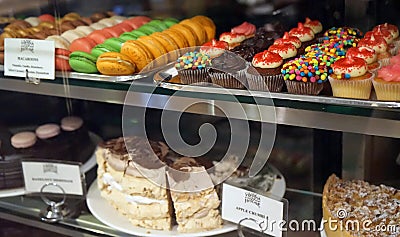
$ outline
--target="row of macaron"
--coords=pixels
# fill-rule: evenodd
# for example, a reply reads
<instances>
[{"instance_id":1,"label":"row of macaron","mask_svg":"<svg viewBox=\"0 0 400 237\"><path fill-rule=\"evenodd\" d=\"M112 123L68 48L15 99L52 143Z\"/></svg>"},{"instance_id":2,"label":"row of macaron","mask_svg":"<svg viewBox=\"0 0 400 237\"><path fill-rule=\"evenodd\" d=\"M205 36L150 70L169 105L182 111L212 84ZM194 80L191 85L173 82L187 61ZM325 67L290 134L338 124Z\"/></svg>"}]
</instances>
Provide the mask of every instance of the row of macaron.
<instances>
[{"instance_id":1,"label":"row of macaron","mask_svg":"<svg viewBox=\"0 0 400 237\"><path fill-rule=\"evenodd\" d=\"M208 40L215 37L215 25L210 18L203 16L196 16L191 18L180 21L171 18L164 20L151 20L132 31L123 33L120 37L114 37L104 40L103 43L96 45L91 45L87 43L88 39L84 38L77 39L70 45L74 45L77 41L82 45L81 50L77 50L72 52L64 49L56 49L56 69L61 70L73 70L77 72L88 73L100 73L106 75L130 75L141 70L151 63L153 67L163 65L178 58L185 48L197 46L202 44Z\"/></svg>"}]
</instances>

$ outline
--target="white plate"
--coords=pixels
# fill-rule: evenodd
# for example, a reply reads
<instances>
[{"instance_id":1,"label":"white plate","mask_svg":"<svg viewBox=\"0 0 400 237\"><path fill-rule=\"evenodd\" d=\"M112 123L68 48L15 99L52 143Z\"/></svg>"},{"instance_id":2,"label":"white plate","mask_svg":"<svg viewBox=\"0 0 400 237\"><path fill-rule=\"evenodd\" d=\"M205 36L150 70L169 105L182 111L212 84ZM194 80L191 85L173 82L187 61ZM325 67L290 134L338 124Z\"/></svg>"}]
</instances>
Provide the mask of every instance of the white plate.
<instances>
[{"instance_id":1,"label":"white plate","mask_svg":"<svg viewBox=\"0 0 400 237\"><path fill-rule=\"evenodd\" d=\"M223 227L215 230L201 232L195 233L179 233L175 225L171 231L167 231L151 230L144 228L134 226L129 222L127 218L123 216L114 209L105 199L101 197L100 192L97 186L97 180L95 180L90 187L87 196L87 204L91 212L98 220L111 227L119 231L134 235L140 236L153 237L169 237L173 236L182 237L187 237L210 236L217 235L237 230L237 225L225 221Z\"/></svg>"}]
</instances>

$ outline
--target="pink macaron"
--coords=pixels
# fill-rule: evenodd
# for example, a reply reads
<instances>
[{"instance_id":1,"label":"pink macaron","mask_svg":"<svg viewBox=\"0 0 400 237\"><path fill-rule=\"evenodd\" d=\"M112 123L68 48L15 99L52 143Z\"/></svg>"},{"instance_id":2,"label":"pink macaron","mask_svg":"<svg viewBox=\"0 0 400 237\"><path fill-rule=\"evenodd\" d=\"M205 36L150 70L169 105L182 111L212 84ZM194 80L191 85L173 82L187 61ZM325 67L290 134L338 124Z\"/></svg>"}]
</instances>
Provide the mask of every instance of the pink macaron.
<instances>
[{"instance_id":1,"label":"pink macaron","mask_svg":"<svg viewBox=\"0 0 400 237\"><path fill-rule=\"evenodd\" d=\"M97 44L93 39L86 37L82 37L84 38L79 38L75 40L70 44L69 49L72 52L77 51L81 51L85 52L90 53L93 47L97 45Z\"/></svg>"},{"instance_id":2,"label":"pink macaron","mask_svg":"<svg viewBox=\"0 0 400 237\"><path fill-rule=\"evenodd\" d=\"M101 44L102 43L107 39L113 37L109 32L102 30L95 30L87 36L89 38L94 40L97 44Z\"/></svg>"},{"instance_id":3,"label":"pink macaron","mask_svg":"<svg viewBox=\"0 0 400 237\"><path fill-rule=\"evenodd\" d=\"M118 27L122 29L124 32L128 32L133 30L136 28L134 28L128 23L123 21L123 22L120 23L114 26L114 27Z\"/></svg>"},{"instance_id":4,"label":"pink macaron","mask_svg":"<svg viewBox=\"0 0 400 237\"><path fill-rule=\"evenodd\" d=\"M35 132L38 138L39 137L41 139L48 139L56 136L60 134L60 126L56 124L51 124L51 123L49 124L45 124L38 127Z\"/></svg>"},{"instance_id":5,"label":"pink macaron","mask_svg":"<svg viewBox=\"0 0 400 237\"><path fill-rule=\"evenodd\" d=\"M123 33L124 33L123 29L119 27L111 26L113 27L108 27L102 30L105 31L109 33L114 37L118 37Z\"/></svg>"},{"instance_id":6,"label":"pink macaron","mask_svg":"<svg viewBox=\"0 0 400 237\"><path fill-rule=\"evenodd\" d=\"M36 134L32 132L21 132L16 134L11 137L11 143L14 148L28 148L32 146L36 143L37 139Z\"/></svg>"},{"instance_id":7,"label":"pink macaron","mask_svg":"<svg viewBox=\"0 0 400 237\"><path fill-rule=\"evenodd\" d=\"M43 14L37 17L41 20L39 21L46 22L55 22L55 20L54 16L53 16L49 14Z\"/></svg>"},{"instance_id":8,"label":"pink macaron","mask_svg":"<svg viewBox=\"0 0 400 237\"><path fill-rule=\"evenodd\" d=\"M69 64L69 56L71 52L68 50L61 48L56 48L55 51L55 69L58 71L70 71L72 70Z\"/></svg>"},{"instance_id":9,"label":"pink macaron","mask_svg":"<svg viewBox=\"0 0 400 237\"><path fill-rule=\"evenodd\" d=\"M69 117L64 117L61 121L61 128L65 131L74 131L82 127L83 123L83 121L80 117L74 116L67 116Z\"/></svg>"}]
</instances>

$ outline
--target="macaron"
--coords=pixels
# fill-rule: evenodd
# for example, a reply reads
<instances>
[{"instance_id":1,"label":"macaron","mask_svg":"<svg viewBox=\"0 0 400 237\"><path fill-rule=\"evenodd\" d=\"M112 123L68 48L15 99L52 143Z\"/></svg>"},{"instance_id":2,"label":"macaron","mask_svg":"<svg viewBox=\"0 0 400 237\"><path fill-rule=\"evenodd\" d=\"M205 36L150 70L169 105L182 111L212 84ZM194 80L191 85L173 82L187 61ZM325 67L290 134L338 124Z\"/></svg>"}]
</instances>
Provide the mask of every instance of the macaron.
<instances>
[{"instance_id":1,"label":"macaron","mask_svg":"<svg viewBox=\"0 0 400 237\"><path fill-rule=\"evenodd\" d=\"M125 32L129 32L135 29L128 23L126 22L122 22L118 24L113 27L118 27L122 29L124 33Z\"/></svg>"},{"instance_id":2,"label":"macaron","mask_svg":"<svg viewBox=\"0 0 400 237\"><path fill-rule=\"evenodd\" d=\"M98 59L94 56L88 53L80 51L75 51L70 54L69 64L74 71L84 73L97 73L98 71L96 65L96 61Z\"/></svg>"},{"instance_id":3,"label":"macaron","mask_svg":"<svg viewBox=\"0 0 400 237\"><path fill-rule=\"evenodd\" d=\"M49 14L43 14L37 17L43 22L54 22L55 20L54 16L53 16Z\"/></svg>"},{"instance_id":4,"label":"macaron","mask_svg":"<svg viewBox=\"0 0 400 237\"><path fill-rule=\"evenodd\" d=\"M72 70L69 64L69 56L71 52L68 50L60 48L56 48L55 51L55 69L58 71L70 71Z\"/></svg>"},{"instance_id":5,"label":"macaron","mask_svg":"<svg viewBox=\"0 0 400 237\"><path fill-rule=\"evenodd\" d=\"M55 42L55 48L69 49L70 44L69 41L62 37L58 35L51 35L53 36L49 36L45 39L47 40L51 40Z\"/></svg>"},{"instance_id":6,"label":"macaron","mask_svg":"<svg viewBox=\"0 0 400 237\"><path fill-rule=\"evenodd\" d=\"M37 137L38 137L41 139L48 139L56 136L60 134L60 126L56 124L45 124L40 126L35 130L35 132Z\"/></svg>"},{"instance_id":7,"label":"macaron","mask_svg":"<svg viewBox=\"0 0 400 237\"><path fill-rule=\"evenodd\" d=\"M91 52L92 48L96 46L97 44L93 39L86 37L82 37L84 38L79 38L75 40L70 44L69 49L72 52L77 51L81 51L89 53Z\"/></svg>"},{"instance_id":8,"label":"macaron","mask_svg":"<svg viewBox=\"0 0 400 237\"><path fill-rule=\"evenodd\" d=\"M127 19L127 17L116 15L109 17L114 20L118 23L120 23Z\"/></svg>"},{"instance_id":9,"label":"macaron","mask_svg":"<svg viewBox=\"0 0 400 237\"><path fill-rule=\"evenodd\" d=\"M104 44L100 44L96 45L91 51L91 54L97 58L102 54L106 52L116 52L118 51L114 48L108 45Z\"/></svg>"},{"instance_id":10,"label":"macaron","mask_svg":"<svg viewBox=\"0 0 400 237\"><path fill-rule=\"evenodd\" d=\"M28 18L23 19L34 27L39 25L41 21L38 17L26 17Z\"/></svg>"},{"instance_id":11,"label":"macaron","mask_svg":"<svg viewBox=\"0 0 400 237\"><path fill-rule=\"evenodd\" d=\"M62 18L62 20L67 20L72 21L80 19L81 17L78 13L74 12L72 12L65 14Z\"/></svg>"},{"instance_id":12,"label":"macaron","mask_svg":"<svg viewBox=\"0 0 400 237\"><path fill-rule=\"evenodd\" d=\"M93 39L97 44L101 44L102 43L107 39L113 37L109 32L101 30L95 30L86 37Z\"/></svg>"},{"instance_id":13,"label":"macaron","mask_svg":"<svg viewBox=\"0 0 400 237\"><path fill-rule=\"evenodd\" d=\"M87 35L94 31L96 29L91 28L93 27L87 26L77 26L75 30L80 32L86 35Z\"/></svg>"},{"instance_id":14,"label":"macaron","mask_svg":"<svg viewBox=\"0 0 400 237\"><path fill-rule=\"evenodd\" d=\"M135 40L141 36L139 36L135 35L130 32L126 32L122 34L118 37L121 39L126 41L131 40Z\"/></svg>"},{"instance_id":15,"label":"macaron","mask_svg":"<svg viewBox=\"0 0 400 237\"><path fill-rule=\"evenodd\" d=\"M132 60L127 56L123 54L116 52L109 52L101 54L98 58L96 64L99 71L99 72L105 75L115 76L126 75L130 75L134 73L136 67Z\"/></svg>"},{"instance_id":16,"label":"macaron","mask_svg":"<svg viewBox=\"0 0 400 237\"><path fill-rule=\"evenodd\" d=\"M80 117L74 116L66 116L68 117L64 117L61 121L61 126L62 130L67 131L73 131L77 130L82 127L83 123L83 121Z\"/></svg>"},{"instance_id":17,"label":"macaron","mask_svg":"<svg viewBox=\"0 0 400 237\"><path fill-rule=\"evenodd\" d=\"M114 26L115 25L119 23L115 20L111 18L103 18L105 19L101 19L101 20L97 22L105 25L108 27Z\"/></svg>"},{"instance_id":18,"label":"macaron","mask_svg":"<svg viewBox=\"0 0 400 237\"><path fill-rule=\"evenodd\" d=\"M163 20L163 22L168 28L171 27L171 26L176 24L179 23L179 20L178 20L174 18L167 18Z\"/></svg>"},{"instance_id":19,"label":"macaron","mask_svg":"<svg viewBox=\"0 0 400 237\"><path fill-rule=\"evenodd\" d=\"M67 40L67 41L71 43L75 40L79 38L85 37L86 36L82 33L78 31L74 30L69 30L65 32L60 35Z\"/></svg>"},{"instance_id":20,"label":"macaron","mask_svg":"<svg viewBox=\"0 0 400 237\"><path fill-rule=\"evenodd\" d=\"M147 35L150 35L155 32L159 32L163 30L161 30L156 27L151 25L146 24L144 25L143 25L136 30L138 30L143 32Z\"/></svg>"},{"instance_id":21,"label":"macaron","mask_svg":"<svg viewBox=\"0 0 400 237\"><path fill-rule=\"evenodd\" d=\"M101 23L97 22L95 23L93 23L89 26L92 28L96 30L100 30L106 27L107 27L107 26Z\"/></svg>"},{"instance_id":22,"label":"macaron","mask_svg":"<svg viewBox=\"0 0 400 237\"><path fill-rule=\"evenodd\" d=\"M146 25L150 25L155 27L160 31L162 31L168 29L168 27L165 23L160 20L153 20L147 23L146 24Z\"/></svg>"},{"instance_id":23,"label":"macaron","mask_svg":"<svg viewBox=\"0 0 400 237\"><path fill-rule=\"evenodd\" d=\"M122 28L116 27L112 26L114 27L107 27L102 30L105 31L109 33L114 37L119 37L119 35L120 35L125 32L121 29Z\"/></svg>"},{"instance_id":24,"label":"macaron","mask_svg":"<svg viewBox=\"0 0 400 237\"><path fill-rule=\"evenodd\" d=\"M120 52L122 45L122 44L126 41L120 38L118 38L112 37L114 38L110 38L106 40L105 40L103 44L108 45L116 50L113 51Z\"/></svg>"},{"instance_id":25,"label":"macaron","mask_svg":"<svg viewBox=\"0 0 400 237\"><path fill-rule=\"evenodd\" d=\"M28 148L32 146L36 143L37 139L36 134L32 132L21 132L16 134L11 137L11 145L15 148Z\"/></svg>"},{"instance_id":26,"label":"macaron","mask_svg":"<svg viewBox=\"0 0 400 237\"><path fill-rule=\"evenodd\" d=\"M139 28L139 27L148 22L152 19L151 18L140 16L135 16L137 17L132 17L127 19L125 22L127 22L129 24L135 29Z\"/></svg>"}]
</instances>

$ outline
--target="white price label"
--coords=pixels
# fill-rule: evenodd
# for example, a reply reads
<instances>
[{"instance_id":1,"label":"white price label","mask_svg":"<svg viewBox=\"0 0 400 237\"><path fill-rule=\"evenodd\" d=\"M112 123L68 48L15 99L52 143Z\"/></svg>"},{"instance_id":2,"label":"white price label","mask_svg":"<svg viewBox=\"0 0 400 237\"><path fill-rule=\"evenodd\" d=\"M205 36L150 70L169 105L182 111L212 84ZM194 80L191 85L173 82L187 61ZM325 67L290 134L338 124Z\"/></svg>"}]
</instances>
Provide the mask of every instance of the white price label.
<instances>
[{"instance_id":1,"label":"white price label","mask_svg":"<svg viewBox=\"0 0 400 237\"><path fill-rule=\"evenodd\" d=\"M223 185L222 198L222 219L238 224L240 221L240 224L254 230L259 231L272 236L279 237L283 237L283 228L285 224L284 217L284 203L259 194L224 183ZM253 220L251 221L242 221L244 220Z\"/></svg>"},{"instance_id":2,"label":"white price label","mask_svg":"<svg viewBox=\"0 0 400 237\"><path fill-rule=\"evenodd\" d=\"M27 76L31 78L48 79L55 79L55 50L54 41L44 40L22 39L10 38L6 38L4 44L4 73L6 76L25 77Z\"/></svg>"},{"instance_id":3,"label":"white price label","mask_svg":"<svg viewBox=\"0 0 400 237\"><path fill-rule=\"evenodd\" d=\"M57 163L45 162L27 161L23 161L22 164L25 186L26 193L40 193L43 186L49 183L54 183L61 187L64 190L65 194L76 195L83 195L82 181L82 177L79 165L71 164ZM49 188L46 188L46 192L53 193L63 193L59 188L50 186Z\"/></svg>"}]
</instances>

